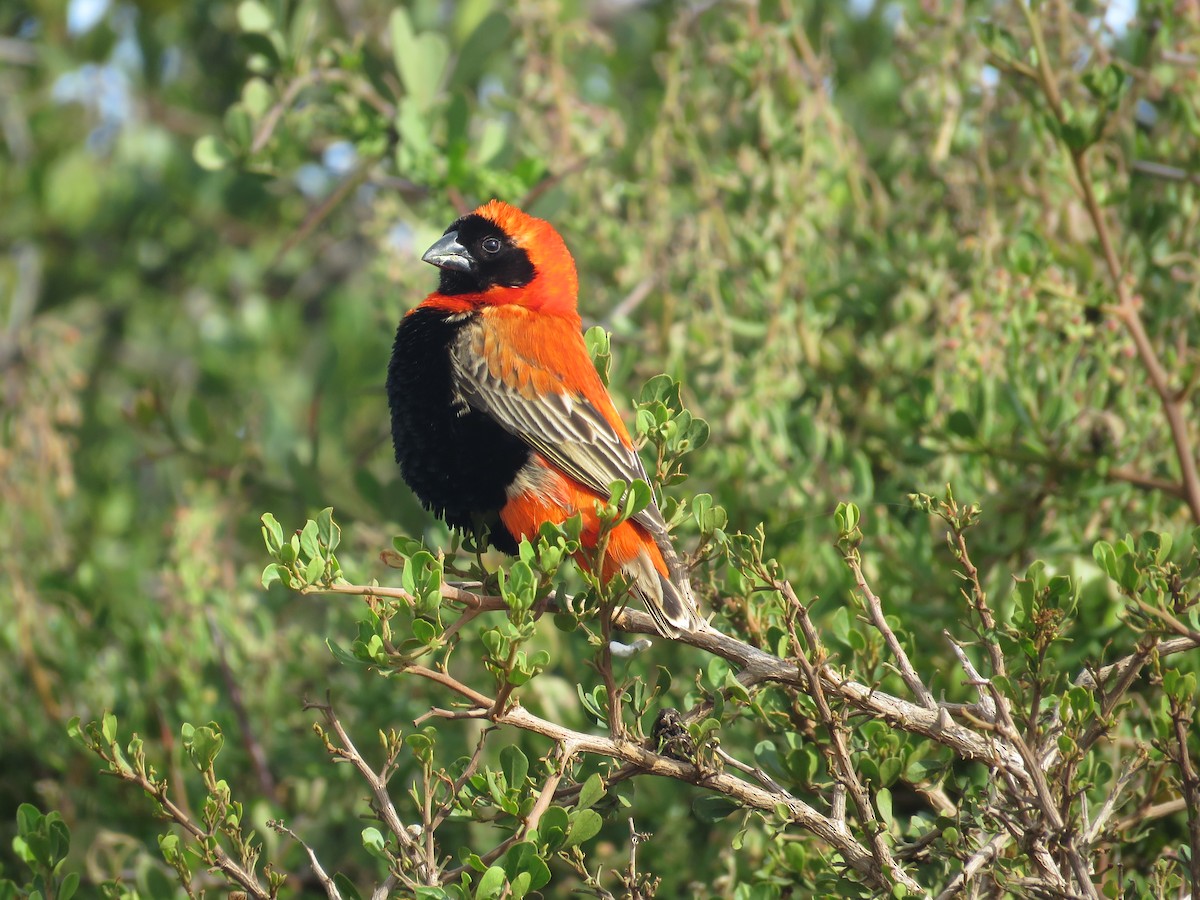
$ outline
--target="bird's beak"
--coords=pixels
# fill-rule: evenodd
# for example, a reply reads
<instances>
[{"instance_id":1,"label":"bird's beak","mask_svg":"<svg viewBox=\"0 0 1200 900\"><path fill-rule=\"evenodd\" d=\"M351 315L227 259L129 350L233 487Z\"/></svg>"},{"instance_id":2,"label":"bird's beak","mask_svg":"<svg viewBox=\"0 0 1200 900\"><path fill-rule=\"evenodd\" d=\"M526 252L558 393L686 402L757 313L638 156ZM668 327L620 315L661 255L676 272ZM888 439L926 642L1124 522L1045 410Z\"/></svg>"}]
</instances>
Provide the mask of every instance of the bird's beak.
<instances>
[{"instance_id":1,"label":"bird's beak","mask_svg":"<svg viewBox=\"0 0 1200 900\"><path fill-rule=\"evenodd\" d=\"M440 268L465 272L470 270L475 261L468 250L457 241L458 235L457 231L449 231L431 246L422 257L423 261Z\"/></svg>"}]
</instances>

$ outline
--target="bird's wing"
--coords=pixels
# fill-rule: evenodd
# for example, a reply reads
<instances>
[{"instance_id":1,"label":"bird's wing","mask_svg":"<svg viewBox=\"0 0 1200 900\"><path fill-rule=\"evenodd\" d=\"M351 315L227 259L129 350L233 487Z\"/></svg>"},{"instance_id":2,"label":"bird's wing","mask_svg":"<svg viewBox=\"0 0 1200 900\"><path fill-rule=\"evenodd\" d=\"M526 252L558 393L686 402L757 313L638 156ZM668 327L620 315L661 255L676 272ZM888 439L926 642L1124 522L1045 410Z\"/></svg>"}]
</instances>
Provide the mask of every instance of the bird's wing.
<instances>
[{"instance_id":1,"label":"bird's wing","mask_svg":"<svg viewBox=\"0 0 1200 900\"><path fill-rule=\"evenodd\" d=\"M479 317L463 328L451 351L455 385L462 402L492 418L506 430L522 439L560 472L605 498L613 481L650 480L592 364L578 330L556 318L511 314ZM656 533L666 529L660 512L653 503L633 518Z\"/></svg>"}]
</instances>

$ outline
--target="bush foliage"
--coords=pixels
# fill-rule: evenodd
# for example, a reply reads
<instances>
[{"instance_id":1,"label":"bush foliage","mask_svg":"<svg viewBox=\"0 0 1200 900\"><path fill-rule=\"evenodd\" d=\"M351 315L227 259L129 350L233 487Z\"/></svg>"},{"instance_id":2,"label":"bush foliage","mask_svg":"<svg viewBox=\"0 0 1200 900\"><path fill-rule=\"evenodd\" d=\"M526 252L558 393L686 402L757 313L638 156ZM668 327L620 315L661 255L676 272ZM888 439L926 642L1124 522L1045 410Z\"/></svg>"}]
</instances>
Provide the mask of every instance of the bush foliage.
<instances>
[{"instance_id":1,"label":"bush foliage","mask_svg":"<svg viewBox=\"0 0 1200 900\"><path fill-rule=\"evenodd\" d=\"M1200 19L1192 5L1167 2L735 4L254 0L181 4L21 0L0 10L0 231L3 614L0 618L0 897L169 897L237 890L254 897L722 896L744 900L808 896L1180 897L1200 888L1200 785L1196 698L1200 617L1200 480L1196 386L1200 378ZM547 528L509 561L432 521L400 481L390 451L382 380L396 320L435 284L418 256L456 215L495 195L554 221L578 259L590 349L643 445L652 485L617 486L604 513L614 523L658 493L713 626L677 642L653 639L648 617L574 567L575 527Z\"/></svg>"}]
</instances>

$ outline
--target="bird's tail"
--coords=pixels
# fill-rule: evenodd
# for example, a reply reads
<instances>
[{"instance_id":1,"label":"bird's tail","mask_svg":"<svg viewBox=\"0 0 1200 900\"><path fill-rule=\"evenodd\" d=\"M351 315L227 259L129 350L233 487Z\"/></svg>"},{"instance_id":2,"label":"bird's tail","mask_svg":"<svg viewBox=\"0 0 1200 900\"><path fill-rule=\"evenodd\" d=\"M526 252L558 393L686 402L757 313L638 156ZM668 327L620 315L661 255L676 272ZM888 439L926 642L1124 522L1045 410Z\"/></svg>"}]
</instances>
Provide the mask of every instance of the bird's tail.
<instances>
[{"instance_id":1,"label":"bird's tail","mask_svg":"<svg viewBox=\"0 0 1200 900\"><path fill-rule=\"evenodd\" d=\"M695 598L686 570L677 555L667 534L664 530L661 534L653 534L653 544L648 543L643 550L623 565L622 570L629 579L634 593L641 599L660 633L665 637L676 638L683 632L694 632L703 621L698 612ZM663 565L659 566L655 556L659 556Z\"/></svg>"}]
</instances>

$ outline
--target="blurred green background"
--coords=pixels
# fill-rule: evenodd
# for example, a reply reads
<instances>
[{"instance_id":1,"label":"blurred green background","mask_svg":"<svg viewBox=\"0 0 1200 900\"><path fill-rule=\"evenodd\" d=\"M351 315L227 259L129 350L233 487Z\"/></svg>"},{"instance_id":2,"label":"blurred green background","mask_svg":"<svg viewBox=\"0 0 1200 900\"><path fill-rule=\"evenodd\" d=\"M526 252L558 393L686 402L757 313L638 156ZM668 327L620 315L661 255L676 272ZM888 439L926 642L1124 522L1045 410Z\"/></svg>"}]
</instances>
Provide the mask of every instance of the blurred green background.
<instances>
[{"instance_id":1,"label":"blurred green background","mask_svg":"<svg viewBox=\"0 0 1200 900\"><path fill-rule=\"evenodd\" d=\"M922 647L922 666L949 669L940 631L960 614L941 533L907 506L906 494L945 485L985 508L973 555L999 605L1034 556L1084 581L1084 630L1066 652L1069 670L1116 634L1119 608L1092 563L1092 543L1150 527L1180 532L1194 523L1174 484L1179 469L1158 401L1127 335L1104 309L1115 297L1071 170L1031 89L1002 65L1027 43L1018 9L986 2L711 3L543 0L441 2L17 0L0 7L0 816L0 873L16 877L9 843L19 802L60 810L73 830L73 858L92 887L117 876L152 898L167 890L146 800L108 780L66 736L66 720L114 710L168 772L180 768L180 722L220 721L229 741L223 763L259 823L282 813L339 869L372 868L358 846L360 785L326 761L300 702L330 690L357 734L407 723L437 699L337 665L323 642L354 635L352 602L262 591L258 515L269 509L289 528L330 505L347 531L339 558L353 580L390 577L376 557L396 533L445 539L400 481L391 457L383 378L396 321L437 283L419 254L458 212L496 195L553 221L580 262L584 319L613 331L613 393L626 399L660 370L683 381L685 402L713 428L678 494L711 491L739 530L765 523L769 547L803 595L826 596L831 615L849 584L832 543L837 500L863 507L874 584ZM1097 187L1158 354L1180 385L1197 374L1200 122L1199 21L1184 3L1080 0L1044 10L1055 65L1092 148ZM730 857L728 832L695 821L681 786L651 785L637 827L659 834L653 865L670 897L694 879L720 893L756 870L762 848ZM578 725L574 683L592 675L563 650L536 702ZM269 855L300 872L300 851L264 830ZM1115 86L1083 83L1111 63L1122 76ZM601 836L616 857L627 835L619 824ZM722 573L698 574L716 607ZM949 675L936 689L962 692Z\"/></svg>"}]
</instances>

